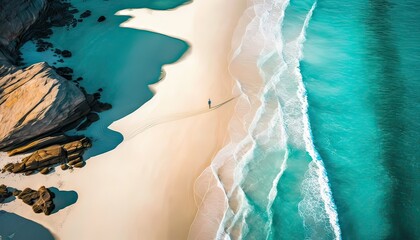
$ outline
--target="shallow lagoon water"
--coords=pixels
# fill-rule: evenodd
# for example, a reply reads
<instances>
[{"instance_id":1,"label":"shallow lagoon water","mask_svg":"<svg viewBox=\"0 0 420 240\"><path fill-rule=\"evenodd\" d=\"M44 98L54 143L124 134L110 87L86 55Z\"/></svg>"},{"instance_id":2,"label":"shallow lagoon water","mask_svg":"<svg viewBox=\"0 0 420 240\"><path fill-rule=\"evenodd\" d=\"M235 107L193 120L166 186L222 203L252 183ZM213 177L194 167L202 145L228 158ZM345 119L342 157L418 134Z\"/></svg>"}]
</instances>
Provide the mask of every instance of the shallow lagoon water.
<instances>
[{"instance_id":1,"label":"shallow lagoon water","mask_svg":"<svg viewBox=\"0 0 420 240\"><path fill-rule=\"evenodd\" d=\"M125 1L70 1L80 11L76 16L87 10L92 10L92 16L86 18L74 28L53 28L53 34L49 40L56 48L72 51L72 58L64 58L64 63L57 62L58 58L50 51L37 53L33 42L29 42L22 47L22 51L25 64L31 64L42 61L46 61L52 66L60 67L68 66L74 70L74 78L83 77L81 84L89 93L93 93L102 87L101 101L114 105L111 110L100 113L100 120L92 124L87 130L78 132L80 134L85 134L93 139L93 147L85 153L85 158L104 153L116 147L123 140L122 135L109 129L108 126L113 122L120 119L133 112L150 99L153 95L147 86L158 81L163 65L175 62L185 53L189 46L184 41L156 33L121 27L119 25L130 18L113 14L126 8L145 7L155 9L163 9L176 7L186 1L138 1L129 0ZM107 16L104 22L97 22L98 16Z\"/></svg>"}]
</instances>

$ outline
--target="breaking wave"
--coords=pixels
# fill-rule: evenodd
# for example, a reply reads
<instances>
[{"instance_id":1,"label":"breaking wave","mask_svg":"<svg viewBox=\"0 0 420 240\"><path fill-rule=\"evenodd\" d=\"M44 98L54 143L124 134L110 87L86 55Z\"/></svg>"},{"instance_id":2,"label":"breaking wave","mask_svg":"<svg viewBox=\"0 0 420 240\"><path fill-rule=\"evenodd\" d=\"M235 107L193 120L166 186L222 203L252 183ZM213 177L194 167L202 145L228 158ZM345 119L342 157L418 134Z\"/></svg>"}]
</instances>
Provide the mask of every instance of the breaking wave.
<instances>
[{"instance_id":1,"label":"breaking wave","mask_svg":"<svg viewBox=\"0 0 420 240\"><path fill-rule=\"evenodd\" d=\"M232 53L229 71L236 80L235 95L239 95L234 114L228 128L230 141L216 156L209 167L200 175L195 184L195 194L198 211L195 219L190 228L189 239L273 239L275 235L272 224L275 210L275 201L278 196L278 187L290 161L297 161L289 155L292 148L311 156L301 186L302 199L297 206L308 238L328 237L341 239L337 213L328 182L328 177L321 158L314 147L307 110L308 106L305 89L299 67L299 62L304 57L302 53L306 30L316 6L315 2L306 14L303 23L299 23L300 33L291 41L285 41L282 28L286 10L289 5L289 0L255 0L250 2L237 27L232 42Z\"/></svg>"}]
</instances>

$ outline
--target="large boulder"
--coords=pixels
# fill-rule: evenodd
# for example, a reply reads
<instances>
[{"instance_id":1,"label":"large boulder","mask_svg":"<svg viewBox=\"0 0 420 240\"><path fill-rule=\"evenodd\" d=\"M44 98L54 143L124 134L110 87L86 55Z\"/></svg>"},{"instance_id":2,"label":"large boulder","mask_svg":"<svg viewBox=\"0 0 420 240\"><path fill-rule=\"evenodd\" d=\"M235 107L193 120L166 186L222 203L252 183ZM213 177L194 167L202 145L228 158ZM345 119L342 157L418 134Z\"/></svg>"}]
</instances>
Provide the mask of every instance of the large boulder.
<instances>
[{"instance_id":1,"label":"large boulder","mask_svg":"<svg viewBox=\"0 0 420 240\"><path fill-rule=\"evenodd\" d=\"M38 191L33 190L29 188L26 188L16 196L20 199L26 204L31 205L33 210L35 213L39 213L43 212L45 215L49 215L53 210L55 206L54 205L53 200L54 196L52 192L48 189L43 186L42 187L38 189Z\"/></svg>"},{"instance_id":2,"label":"large boulder","mask_svg":"<svg viewBox=\"0 0 420 240\"><path fill-rule=\"evenodd\" d=\"M11 151L8 152L8 155L11 156L22 153L28 152L34 149L40 149L47 146L54 145L62 143L69 142L72 138L67 136L63 134L59 134L59 135L48 136L40 139L38 139L26 145L16 148Z\"/></svg>"},{"instance_id":3,"label":"large boulder","mask_svg":"<svg viewBox=\"0 0 420 240\"><path fill-rule=\"evenodd\" d=\"M0 150L9 150L15 148L39 137L55 132L86 115L90 110L84 94L72 83L59 76L47 63L38 63L22 69L9 66L0 66Z\"/></svg>"},{"instance_id":4,"label":"large boulder","mask_svg":"<svg viewBox=\"0 0 420 240\"><path fill-rule=\"evenodd\" d=\"M91 143L90 139L85 137L79 140L64 144L63 147L67 152L68 155L70 155L76 152L78 152L79 157L82 153L80 153L83 149L83 152L86 148L90 148L92 146Z\"/></svg>"},{"instance_id":5,"label":"large boulder","mask_svg":"<svg viewBox=\"0 0 420 240\"><path fill-rule=\"evenodd\" d=\"M32 205L33 205L38 198L39 198L39 194L37 191L33 190L30 188L26 188L22 191L21 191L17 197L22 200L25 204Z\"/></svg>"},{"instance_id":6,"label":"large boulder","mask_svg":"<svg viewBox=\"0 0 420 240\"><path fill-rule=\"evenodd\" d=\"M72 78L72 69L63 67L55 69L44 63L38 63L24 68L18 67L21 62L19 48L27 41L31 39L36 42L38 52L54 46L45 40L52 34L52 27L76 27L77 21L73 15L78 12L69 1L39 0L0 0L0 151L8 151L12 155L36 150L42 148L75 140L75 138L69 138L59 133L77 127L93 107L97 110L108 109L112 106L104 104L92 96L88 101L89 95L83 89L79 89L73 82L64 80ZM9 166L1 171L24 172L29 175L33 170L25 170L25 163L18 163ZM70 57L72 53L67 50L60 50L56 49L56 53L60 52L63 57ZM87 148L86 142L78 146L69 146L82 155L83 150L77 150L81 147ZM85 125L97 120L97 115L92 114Z\"/></svg>"},{"instance_id":7,"label":"large boulder","mask_svg":"<svg viewBox=\"0 0 420 240\"><path fill-rule=\"evenodd\" d=\"M32 208L35 213L39 213L43 212L46 215L50 215L54 208L55 207L53 201L53 193L50 192L49 189L48 189L43 186L38 190L39 196L39 197L36 202L32 205Z\"/></svg>"},{"instance_id":8,"label":"large boulder","mask_svg":"<svg viewBox=\"0 0 420 240\"><path fill-rule=\"evenodd\" d=\"M14 166L10 168L10 164L4 165L3 172L7 171L15 173L21 173L23 172L29 174L36 170L41 170L47 167L54 166L52 165L64 163L67 161L66 152L60 145L55 145L42 149L41 149L22 159L22 161L17 163L10 163Z\"/></svg>"},{"instance_id":9,"label":"large boulder","mask_svg":"<svg viewBox=\"0 0 420 240\"><path fill-rule=\"evenodd\" d=\"M26 175L30 175L39 170L42 174L46 174L50 172L52 168L59 164L61 165L67 163L72 166L78 164L77 167L83 167L85 163L84 164L82 156L87 148L91 147L91 141L87 138L83 138L71 142L60 145L54 145L44 148L38 150L34 152L28 156L24 158L19 162L15 163L9 163L4 166L1 171L2 173L6 172L15 173L23 173Z\"/></svg>"},{"instance_id":10,"label":"large boulder","mask_svg":"<svg viewBox=\"0 0 420 240\"><path fill-rule=\"evenodd\" d=\"M0 27L0 44L6 47L9 43L18 39L21 35L27 31L32 24L36 22L40 14L44 11L47 6L47 0L12 0L14 1L6 0L0 0L1 11L0 12L0 18L1 22Z\"/></svg>"},{"instance_id":11,"label":"large boulder","mask_svg":"<svg viewBox=\"0 0 420 240\"><path fill-rule=\"evenodd\" d=\"M60 163L60 164L65 162L66 160L66 153L64 149L59 145L55 145L47 148L41 149L35 152L29 156L23 159L22 161L25 165L24 171L28 171L35 170L56 164Z\"/></svg>"},{"instance_id":12,"label":"large boulder","mask_svg":"<svg viewBox=\"0 0 420 240\"><path fill-rule=\"evenodd\" d=\"M40 15L47 7L47 0L0 0L0 65L4 64L8 62L12 62L15 57L15 51L22 41L22 37L26 32L38 19Z\"/></svg>"}]
</instances>

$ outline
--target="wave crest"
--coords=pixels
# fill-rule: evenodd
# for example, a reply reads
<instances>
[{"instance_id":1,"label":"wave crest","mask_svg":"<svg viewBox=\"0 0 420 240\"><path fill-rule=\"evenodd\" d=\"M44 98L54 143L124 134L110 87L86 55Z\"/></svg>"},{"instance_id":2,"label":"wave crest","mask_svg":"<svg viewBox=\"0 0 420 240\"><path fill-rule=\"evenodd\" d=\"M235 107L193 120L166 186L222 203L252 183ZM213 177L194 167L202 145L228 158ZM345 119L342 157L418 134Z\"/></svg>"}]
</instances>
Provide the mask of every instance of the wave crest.
<instances>
[{"instance_id":1,"label":"wave crest","mask_svg":"<svg viewBox=\"0 0 420 240\"><path fill-rule=\"evenodd\" d=\"M287 168L290 146L308 153L312 158L306 178L301 185L304 198L299 205L299 211L306 225L310 222L307 220L316 215L310 207L314 199L324 207L315 211L325 213L336 238L340 239L340 231L337 216L322 161L313 145L308 116L306 94L299 68L306 29L316 5L315 3L306 16L300 35L292 42L284 43L281 30L286 8L289 4L288 0L277 1L273 0L256 0L250 2L237 27L232 42L232 56L229 69L237 84L234 89L235 95L241 94L236 104L234 114L228 128L230 141L216 156L209 167L199 176L194 187L198 211L189 231L189 239L241 239L246 237L251 239L272 238L273 204L277 196L277 188L283 174Z\"/></svg>"}]
</instances>

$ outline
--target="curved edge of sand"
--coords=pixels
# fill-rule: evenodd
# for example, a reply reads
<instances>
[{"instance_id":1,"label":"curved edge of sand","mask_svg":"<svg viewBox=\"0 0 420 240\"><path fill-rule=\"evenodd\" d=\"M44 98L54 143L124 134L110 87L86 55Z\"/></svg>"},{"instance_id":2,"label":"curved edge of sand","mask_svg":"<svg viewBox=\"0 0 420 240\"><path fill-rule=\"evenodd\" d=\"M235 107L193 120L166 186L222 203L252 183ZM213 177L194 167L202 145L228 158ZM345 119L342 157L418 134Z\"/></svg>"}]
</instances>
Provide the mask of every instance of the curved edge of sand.
<instances>
[{"instance_id":1,"label":"curved edge of sand","mask_svg":"<svg viewBox=\"0 0 420 240\"><path fill-rule=\"evenodd\" d=\"M139 109L122 119L113 123L110 128L123 134L125 139L116 149L90 159L86 167L70 174L65 173L48 176L36 175L30 178L13 177L2 179L5 183L15 187L27 187L37 188L41 185L58 187L76 191L79 197L76 203L51 216L35 215L30 208L17 201L2 206L3 210L10 211L42 224L60 239L186 239L197 210L197 206L194 199L194 182L227 141L227 127L234 109L234 101L229 102L213 111L207 111L207 99L211 98L215 106L233 97L232 89L235 83L228 71L228 67L233 31L246 6L246 0L215 0L209 1L197 0L173 10L165 11L134 9L120 11L118 15L129 15L133 17L121 25L125 27L149 30L185 40L191 45L190 52L174 64L164 66L166 73L165 79L152 87L156 92L155 96ZM136 133L140 129L148 124L175 116L175 118Z\"/></svg>"}]
</instances>

